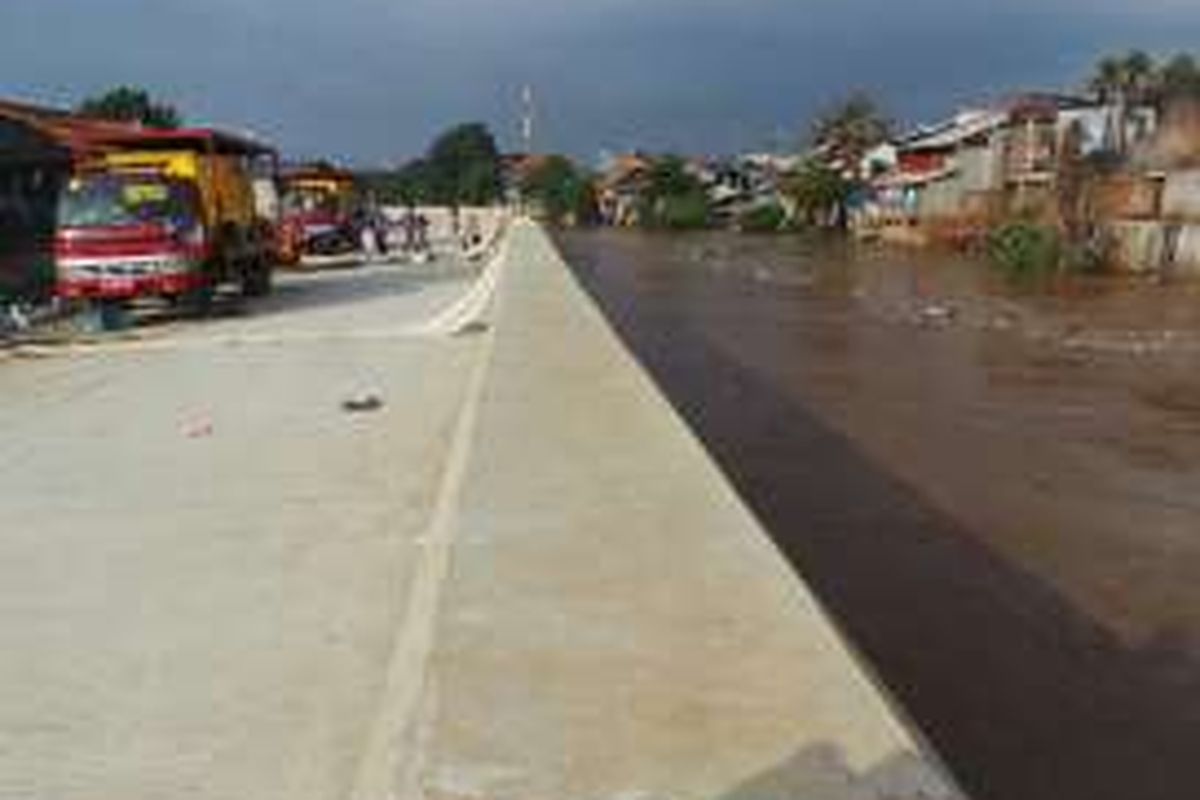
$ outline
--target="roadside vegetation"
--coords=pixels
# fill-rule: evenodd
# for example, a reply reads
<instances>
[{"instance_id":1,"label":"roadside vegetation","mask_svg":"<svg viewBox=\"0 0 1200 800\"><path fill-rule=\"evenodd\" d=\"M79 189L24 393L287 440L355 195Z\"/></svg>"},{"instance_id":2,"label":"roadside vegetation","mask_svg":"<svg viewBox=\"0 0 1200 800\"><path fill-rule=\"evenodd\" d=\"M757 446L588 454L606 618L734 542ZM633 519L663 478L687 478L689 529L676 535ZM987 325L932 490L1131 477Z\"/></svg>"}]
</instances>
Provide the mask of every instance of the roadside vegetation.
<instances>
[{"instance_id":1,"label":"roadside vegetation","mask_svg":"<svg viewBox=\"0 0 1200 800\"><path fill-rule=\"evenodd\" d=\"M1027 221L1018 221L1005 224L995 229L989 234L987 242L987 253L992 263L1010 278L1024 280L1044 278L1060 271L1063 265L1063 247L1059 234L1054 227Z\"/></svg>"},{"instance_id":2,"label":"roadside vegetation","mask_svg":"<svg viewBox=\"0 0 1200 800\"><path fill-rule=\"evenodd\" d=\"M708 198L699 180L687 171L685 161L677 155L669 155L653 161L647 183L640 199L639 218L645 227L676 230L699 229L707 227L710 221L710 212Z\"/></svg>"},{"instance_id":3,"label":"roadside vegetation","mask_svg":"<svg viewBox=\"0 0 1200 800\"><path fill-rule=\"evenodd\" d=\"M522 178L520 189L524 202L534 205L544 218L552 224L572 226L593 223L597 217L597 211L593 176L562 155L552 155L540 162Z\"/></svg>"},{"instance_id":4,"label":"roadside vegetation","mask_svg":"<svg viewBox=\"0 0 1200 800\"><path fill-rule=\"evenodd\" d=\"M748 233L775 233L784 229L789 219L786 210L780 203L771 203L755 207L741 214L738 219L737 226L738 230Z\"/></svg>"},{"instance_id":5,"label":"roadside vegetation","mask_svg":"<svg viewBox=\"0 0 1200 800\"><path fill-rule=\"evenodd\" d=\"M360 177L365 187L381 202L392 204L419 205L426 204L456 207L489 205L500 200L502 196L500 153L493 135L486 125L476 122L454 126L436 137L423 157L410 161L398 170L363 173Z\"/></svg>"},{"instance_id":6,"label":"roadside vegetation","mask_svg":"<svg viewBox=\"0 0 1200 800\"><path fill-rule=\"evenodd\" d=\"M854 193L861 189L858 167L872 150L891 138L894 125L873 97L861 90L853 92L820 115L811 126L809 154L800 170L785 183L785 191L791 194L806 226L845 229L849 221L849 206Z\"/></svg>"},{"instance_id":7,"label":"roadside vegetation","mask_svg":"<svg viewBox=\"0 0 1200 800\"><path fill-rule=\"evenodd\" d=\"M795 173L784 180L782 190L792 201L796 209L796 226L810 228L845 227L846 207L851 189L850 185L839 171L816 159L808 159Z\"/></svg>"}]
</instances>

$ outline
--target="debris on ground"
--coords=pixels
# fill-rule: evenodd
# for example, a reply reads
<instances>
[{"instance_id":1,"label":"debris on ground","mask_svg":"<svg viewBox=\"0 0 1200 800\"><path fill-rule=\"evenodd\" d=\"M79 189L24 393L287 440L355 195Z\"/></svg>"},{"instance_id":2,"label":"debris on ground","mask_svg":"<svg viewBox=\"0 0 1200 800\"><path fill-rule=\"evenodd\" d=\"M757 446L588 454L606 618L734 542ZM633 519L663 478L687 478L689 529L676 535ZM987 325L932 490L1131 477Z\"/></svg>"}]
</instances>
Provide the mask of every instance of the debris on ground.
<instances>
[{"instance_id":1,"label":"debris on ground","mask_svg":"<svg viewBox=\"0 0 1200 800\"><path fill-rule=\"evenodd\" d=\"M476 335L486 333L491 327L485 322L476 320L465 324L454 332L454 336L458 337Z\"/></svg>"},{"instance_id":2,"label":"debris on ground","mask_svg":"<svg viewBox=\"0 0 1200 800\"><path fill-rule=\"evenodd\" d=\"M342 410L348 413L362 413L373 412L382 409L384 405L382 398L376 393L366 392L349 397L342 402Z\"/></svg>"},{"instance_id":3,"label":"debris on ground","mask_svg":"<svg viewBox=\"0 0 1200 800\"><path fill-rule=\"evenodd\" d=\"M919 315L919 321L924 324L946 324L952 321L955 317L957 313L955 308L949 305L941 304L929 304L920 309Z\"/></svg>"},{"instance_id":4,"label":"debris on ground","mask_svg":"<svg viewBox=\"0 0 1200 800\"><path fill-rule=\"evenodd\" d=\"M187 422L182 427L182 433L186 438L191 439L207 438L213 435L214 431L214 425L212 420L208 418L198 418Z\"/></svg>"}]
</instances>

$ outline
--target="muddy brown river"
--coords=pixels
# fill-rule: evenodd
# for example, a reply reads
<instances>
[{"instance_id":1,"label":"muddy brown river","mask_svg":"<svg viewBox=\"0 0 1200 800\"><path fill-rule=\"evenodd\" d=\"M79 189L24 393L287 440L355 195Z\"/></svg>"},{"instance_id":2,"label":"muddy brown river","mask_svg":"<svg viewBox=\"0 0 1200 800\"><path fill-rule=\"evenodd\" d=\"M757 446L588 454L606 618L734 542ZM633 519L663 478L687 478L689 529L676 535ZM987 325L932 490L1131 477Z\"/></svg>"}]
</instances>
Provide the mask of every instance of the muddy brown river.
<instances>
[{"instance_id":1,"label":"muddy brown river","mask_svg":"<svg viewBox=\"0 0 1200 800\"><path fill-rule=\"evenodd\" d=\"M562 234L559 246L622 336L701 438L791 560L977 800L1183 800L1200 796L1200 285L1079 278L1041 287L1014 286L968 259L798 239L702 234L677 237L600 230Z\"/></svg>"}]
</instances>

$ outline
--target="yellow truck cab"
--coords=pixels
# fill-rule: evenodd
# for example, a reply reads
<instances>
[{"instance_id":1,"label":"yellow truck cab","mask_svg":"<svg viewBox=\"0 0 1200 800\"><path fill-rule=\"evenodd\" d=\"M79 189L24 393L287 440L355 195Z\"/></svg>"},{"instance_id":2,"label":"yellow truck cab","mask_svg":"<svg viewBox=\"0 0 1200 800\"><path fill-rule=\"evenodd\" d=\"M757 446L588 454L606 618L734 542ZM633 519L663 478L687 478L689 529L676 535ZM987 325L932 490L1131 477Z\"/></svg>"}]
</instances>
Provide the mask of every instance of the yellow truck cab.
<instances>
[{"instance_id":1,"label":"yellow truck cab","mask_svg":"<svg viewBox=\"0 0 1200 800\"><path fill-rule=\"evenodd\" d=\"M279 205L276 191L277 159L272 148L247 139L208 129L163 131L139 131L105 140L100 149L76 166L60 197L55 251L59 296L118 304L149 297L182 301L205 311L218 287L235 283L247 297L269 293L275 258Z\"/></svg>"}]
</instances>

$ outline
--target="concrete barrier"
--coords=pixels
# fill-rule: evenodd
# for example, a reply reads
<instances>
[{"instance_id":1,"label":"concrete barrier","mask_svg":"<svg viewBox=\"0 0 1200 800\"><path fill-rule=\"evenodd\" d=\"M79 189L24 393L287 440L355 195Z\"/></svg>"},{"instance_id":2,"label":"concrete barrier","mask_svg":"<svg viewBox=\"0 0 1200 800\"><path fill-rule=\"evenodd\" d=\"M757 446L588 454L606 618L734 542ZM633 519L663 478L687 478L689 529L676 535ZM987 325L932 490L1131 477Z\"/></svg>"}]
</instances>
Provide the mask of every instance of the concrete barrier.
<instances>
[{"instance_id":1,"label":"concrete barrier","mask_svg":"<svg viewBox=\"0 0 1200 800\"><path fill-rule=\"evenodd\" d=\"M1173 269L1177 274L1200 275L1200 224L1180 224L1174 236Z\"/></svg>"},{"instance_id":2,"label":"concrete barrier","mask_svg":"<svg viewBox=\"0 0 1200 800\"><path fill-rule=\"evenodd\" d=\"M1171 172L1166 176L1163 189L1161 208L1163 216L1171 220L1200 222L1200 169L1185 169Z\"/></svg>"},{"instance_id":3,"label":"concrete barrier","mask_svg":"<svg viewBox=\"0 0 1200 800\"><path fill-rule=\"evenodd\" d=\"M1124 272L1141 273L1164 271L1174 275L1200 275L1200 224L1153 221L1122 221L1109 224L1114 243L1113 262L1115 267Z\"/></svg>"},{"instance_id":4,"label":"concrete barrier","mask_svg":"<svg viewBox=\"0 0 1200 800\"><path fill-rule=\"evenodd\" d=\"M1113 241L1112 261L1115 268L1123 272L1138 273L1158 271L1165 264L1166 242L1163 223L1155 221L1133 221L1123 220L1111 223L1108 227Z\"/></svg>"},{"instance_id":5,"label":"concrete barrier","mask_svg":"<svg viewBox=\"0 0 1200 800\"><path fill-rule=\"evenodd\" d=\"M396 694L418 719L392 718L393 742L377 749L399 763L378 762L366 775L393 775L400 782L391 796L435 800L690 800L875 799L956 798L962 794L858 659L717 468L575 281L543 232L529 222L515 225L496 292L490 355L461 429L466 443L442 508L453 509L433 538L430 574L440 577L421 597L439 610L426 635L406 638Z\"/></svg>"}]
</instances>

